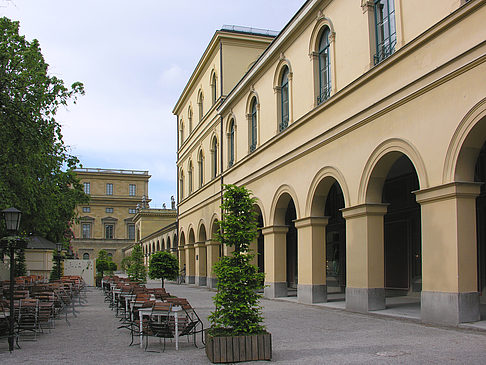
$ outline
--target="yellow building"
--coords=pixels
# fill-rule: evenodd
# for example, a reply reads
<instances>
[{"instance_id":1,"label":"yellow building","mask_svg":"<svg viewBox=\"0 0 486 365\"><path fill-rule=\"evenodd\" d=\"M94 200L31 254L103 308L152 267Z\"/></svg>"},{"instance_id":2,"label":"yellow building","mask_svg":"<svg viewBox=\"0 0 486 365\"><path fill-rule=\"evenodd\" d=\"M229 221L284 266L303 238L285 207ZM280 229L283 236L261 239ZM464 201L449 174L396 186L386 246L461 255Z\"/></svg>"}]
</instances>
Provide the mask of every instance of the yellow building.
<instances>
[{"instance_id":1,"label":"yellow building","mask_svg":"<svg viewBox=\"0 0 486 365\"><path fill-rule=\"evenodd\" d=\"M480 304L486 296L486 187L486 81L486 0L382 0L366 1L308 0L276 37L255 29L225 27L216 32L175 106L178 125L179 239L180 261L186 265L189 282L215 284L211 268L221 252L214 240L216 221L220 219L221 185L229 183L247 186L258 200L256 207L262 232L254 247L258 254L258 265L266 274L265 296L271 298L294 295L303 303L325 302L330 298L344 300L347 310L366 312L385 308L391 296L402 295L420 303L422 321L453 324L480 320Z\"/></svg>"},{"instance_id":2,"label":"yellow building","mask_svg":"<svg viewBox=\"0 0 486 365\"><path fill-rule=\"evenodd\" d=\"M75 253L82 259L93 259L97 257L99 250L104 249L119 267L123 258L123 253L122 249L131 244L135 241L135 223L133 219L137 212L137 208L148 207L148 182L150 178L149 171L124 170L89 168L81 168L76 170L77 175L84 187L84 192L90 195L89 203L77 207L79 222L73 228L75 237L71 242Z\"/></svg>"}]
</instances>

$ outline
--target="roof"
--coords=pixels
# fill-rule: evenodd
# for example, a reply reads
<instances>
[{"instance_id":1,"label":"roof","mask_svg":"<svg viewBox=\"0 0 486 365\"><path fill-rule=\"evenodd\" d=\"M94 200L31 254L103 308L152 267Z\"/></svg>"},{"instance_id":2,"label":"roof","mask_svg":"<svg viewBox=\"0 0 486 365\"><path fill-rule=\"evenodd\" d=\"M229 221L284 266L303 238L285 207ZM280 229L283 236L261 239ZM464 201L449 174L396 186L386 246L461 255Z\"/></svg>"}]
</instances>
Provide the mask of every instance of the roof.
<instances>
[{"instance_id":1,"label":"roof","mask_svg":"<svg viewBox=\"0 0 486 365\"><path fill-rule=\"evenodd\" d=\"M26 239L28 239L28 243L27 248L30 249L41 249L56 250L56 244L51 241L50 241L45 238L38 236L31 236Z\"/></svg>"},{"instance_id":2,"label":"roof","mask_svg":"<svg viewBox=\"0 0 486 365\"><path fill-rule=\"evenodd\" d=\"M249 27L233 25L223 25L224 26L220 30L225 31L239 33L251 34L258 35L262 35L266 36L275 37L279 34L279 31Z\"/></svg>"}]
</instances>

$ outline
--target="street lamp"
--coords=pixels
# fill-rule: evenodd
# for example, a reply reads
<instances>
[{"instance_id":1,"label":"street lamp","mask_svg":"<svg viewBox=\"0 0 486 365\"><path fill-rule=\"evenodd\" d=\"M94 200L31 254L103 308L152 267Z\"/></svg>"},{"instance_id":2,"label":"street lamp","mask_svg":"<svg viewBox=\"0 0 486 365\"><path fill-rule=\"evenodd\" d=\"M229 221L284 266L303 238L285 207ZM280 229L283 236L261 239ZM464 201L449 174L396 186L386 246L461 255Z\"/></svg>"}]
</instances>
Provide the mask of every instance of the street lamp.
<instances>
[{"instance_id":1,"label":"street lamp","mask_svg":"<svg viewBox=\"0 0 486 365\"><path fill-rule=\"evenodd\" d=\"M14 292L15 270L15 262L14 257L15 249L24 249L27 245L27 241L17 236L20 224L21 215L21 211L13 207L1 211L4 218L7 231L9 235L3 238L0 242L1 247L9 250L10 260L10 291L9 289L10 299L9 331L9 352L13 351L14 343Z\"/></svg>"},{"instance_id":2,"label":"street lamp","mask_svg":"<svg viewBox=\"0 0 486 365\"><path fill-rule=\"evenodd\" d=\"M56 276L58 281L61 277L61 271L62 273L61 266L62 257L61 253L63 246L63 244L58 242L57 244L56 242L56 253L54 256L55 261L56 259L57 267L57 271Z\"/></svg>"}]
</instances>

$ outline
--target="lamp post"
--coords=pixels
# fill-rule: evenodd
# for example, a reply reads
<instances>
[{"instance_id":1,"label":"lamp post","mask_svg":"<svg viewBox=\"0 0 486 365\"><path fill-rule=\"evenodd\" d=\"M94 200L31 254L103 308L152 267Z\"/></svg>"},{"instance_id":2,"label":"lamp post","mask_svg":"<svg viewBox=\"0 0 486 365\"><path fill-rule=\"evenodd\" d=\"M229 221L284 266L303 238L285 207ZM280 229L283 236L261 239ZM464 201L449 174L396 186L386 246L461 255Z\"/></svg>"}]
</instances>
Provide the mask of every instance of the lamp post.
<instances>
[{"instance_id":1,"label":"lamp post","mask_svg":"<svg viewBox=\"0 0 486 365\"><path fill-rule=\"evenodd\" d=\"M54 256L55 261L56 259L57 267L57 274L56 272L57 279L58 281L61 277L61 271L62 273L61 266L62 257L61 253L63 246L63 244L58 242L57 244L56 242L56 253Z\"/></svg>"},{"instance_id":2,"label":"lamp post","mask_svg":"<svg viewBox=\"0 0 486 365\"><path fill-rule=\"evenodd\" d=\"M1 247L9 249L10 261L10 286L9 290L10 298L9 332L9 352L13 351L14 345L14 291L15 269L15 262L14 257L15 249L25 248L27 242L16 236L19 230L21 215L21 211L13 207L1 211L4 218L7 231L9 235L1 240Z\"/></svg>"}]
</instances>

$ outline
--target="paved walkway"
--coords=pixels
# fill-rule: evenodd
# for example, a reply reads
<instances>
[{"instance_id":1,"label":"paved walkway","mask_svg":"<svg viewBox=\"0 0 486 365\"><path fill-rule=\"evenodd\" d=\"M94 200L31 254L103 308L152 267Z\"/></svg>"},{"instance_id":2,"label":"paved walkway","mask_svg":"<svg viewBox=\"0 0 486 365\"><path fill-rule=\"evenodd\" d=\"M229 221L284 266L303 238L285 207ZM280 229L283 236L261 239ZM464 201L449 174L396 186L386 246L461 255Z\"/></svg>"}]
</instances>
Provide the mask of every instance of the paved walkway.
<instances>
[{"instance_id":1,"label":"paved walkway","mask_svg":"<svg viewBox=\"0 0 486 365\"><path fill-rule=\"evenodd\" d=\"M284 364L471 364L486 364L486 332L449 328L434 327L407 321L357 314L319 306L311 306L277 300L263 300L265 320L273 341L273 361ZM88 292L88 304L78 307L78 318L69 315L70 326L63 320L56 320L56 328L49 334L44 334L36 341L20 341L22 349L9 354L6 340L0 341L0 364L120 364L209 364L204 349L196 349L193 345L182 340L178 352L173 343L168 343L165 353L145 352L137 346L128 347L130 337L127 331L117 329L119 323L114 314L103 301L103 296L100 290L91 287ZM168 284L166 288L171 294L188 298L205 322L213 306L211 298L215 292L200 288ZM161 283L151 282L152 287Z\"/></svg>"}]
</instances>

